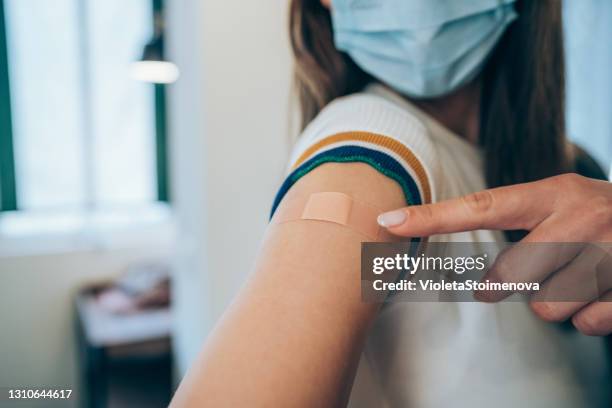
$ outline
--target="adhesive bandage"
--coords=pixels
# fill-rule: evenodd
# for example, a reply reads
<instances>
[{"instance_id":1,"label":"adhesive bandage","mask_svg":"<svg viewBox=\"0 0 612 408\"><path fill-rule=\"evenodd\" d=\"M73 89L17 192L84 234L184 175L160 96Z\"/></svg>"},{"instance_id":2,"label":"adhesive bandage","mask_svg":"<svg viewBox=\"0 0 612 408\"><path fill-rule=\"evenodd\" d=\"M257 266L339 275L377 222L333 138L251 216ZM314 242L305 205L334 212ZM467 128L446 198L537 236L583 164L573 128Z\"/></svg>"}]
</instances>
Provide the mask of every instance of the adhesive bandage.
<instances>
[{"instance_id":1,"label":"adhesive bandage","mask_svg":"<svg viewBox=\"0 0 612 408\"><path fill-rule=\"evenodd\" d=\"M305 197L296 197L286 200L273 217L271 222L278 224L292 221L305 220L328 222L345 226L365 236L372 241L379 241L381 229L377 222L377 217L382 211L371 205L353 200L352 196L337 192L318 192Z\"/></svg>"}]
</instances>

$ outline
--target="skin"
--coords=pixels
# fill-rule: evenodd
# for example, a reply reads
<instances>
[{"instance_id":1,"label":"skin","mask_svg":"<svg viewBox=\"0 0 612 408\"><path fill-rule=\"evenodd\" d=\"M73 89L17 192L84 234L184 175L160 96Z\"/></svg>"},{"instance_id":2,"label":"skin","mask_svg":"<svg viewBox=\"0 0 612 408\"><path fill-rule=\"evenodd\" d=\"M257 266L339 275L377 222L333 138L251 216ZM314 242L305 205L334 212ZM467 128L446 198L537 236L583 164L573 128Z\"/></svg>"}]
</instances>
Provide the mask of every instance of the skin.
<instances>
[{"instance_id":1,"label":"skin","mask_svg":"<svg viewBox=\"0 0 612 408\"><path fill-rule=\"evenodd\" d=\"M475 144L478 142L479 132L480 106L481 84L480 78L476 78L475 80L452 93L442 98L418 100L412 100L411 102L445 125L450 130L470 142Z\"/></svg>"},{"instance_id":2,"label":"skin","mask_svg":"<svg viewBox=\"0 0 612 408\"><path fill-rule=\"evenodd\" d=\"M361 302L360 244L370 240L345 227L335 224L312 221L301 221L269 226L253 272L204 345L201 353L181 383L170 407L226 407L245 406L254 407L287 406L295 407L346 406L367 332L381 305ZM294 196L306 196L314 192L331 191L346 193L358 201L370 204L384 211L406 205L404 196L398 184L364 163L330 164L320 166L300 179L289 191L279 210ZM448 126L462 126L467 130L476 119L477 109L469 109L473 116L463 116L463 125L456 115L447 116L443 113L465 105L474 105L473 97L476 93L468 86L445 98L427 101L428 111ZM383 243L400 240L396 235L387 234L382 237Z\"/></svg>"},{"instance_id":3,"label":"skin","mask_svg":"<svg viewBox=\"0 0 612 408\"><path fill-rule=\"evenodd\" d=\"M371 240L341 225L314 221L302 221L269 226L253 272L203 346L202 351L182 381L171 403L171 407L320 407L346 406L367 332L381 305L361 302L360 255L361 243ZM364 163L329 164L318 167L300 179L286 194L287 203L293 195L304 196L317 192L330 191L347 193L355 200L370 204L384 211L406 205L403 193L398 184ZM471 85L445 97L423 102L422 107L447 127L473 135L474 123L478 123L478 103ZM381 241L392 242L400 239L392 234L383 234ZM329 7L330 0L322 0L322 4Z\"/></svg>"},{"instance_id":4,"label":"skin","mask_svg":"<svg viewBox=\"0 0 612 408\"><path fill-rule=\"evenodd\" d=\"M171 403L170 407L323 407L346 406L366 335L381 305L361 302L360 279L360 244L368 239L352 230L336 224L313 221L299 221L269 226L252 272L247 281L204 344L200 354L181 383ZM330 164L320 166L299 180L286 195L289 200L293 195L305 196L316 192L331 191L341 192L386 211L406 205L399 185L367 165L358 163ZM422 102L421 107L445 125L472 140L477 137L478 103L472 85L444 98ZM403 213L408 211L410 219L423 219L422 231L410 229L408 224L389 229L391 233L382 237L383 242L394 242L399 235L410 236L426 235L427 225L433 229L470 229L437 213L427 218L432 207L423 207L413 216L410 208L402 208ZM465 202L452 204L451 208L471 208L479 214L497 212L498 203L488 204L488 193L464 198ZM486 225L466 214L467 227L481 228ZM524 228L531 225L517 215L516 221ZM589 321L577 320L577 324L589 325ZM328 8L331 0L322 0ZM601 202L597 211L603 211Z\"/></svg>"},{"instance_id":5,"label":"skin","mask_svg":"<svg viewBox=\"0 0 612 408\"><path fill-rule=\"evenodd\" d=\"M399 236L424 236L482 229L514 230L519 229L531 231L521 242L567 242L612 243L612 183L590 179L574 174L567 174L534 182L486 190L458 198L429 205L411 207L396 210L404 214L404 221L388 227L390 232ZM525 247L520 245L503 254L485 278L503 282L538 281L550 286L562 281L588 282L594 278L586 275L594 268L588 261L604 259L605 263L604 293L594 295L581 301L561 302L531 300L530 306L537 316L547 321L563 321L570 318L577 329L587 335L600 336L612 333L612 289L610 282L612 267L609 262L609 254L593 254L593 244L579 250L573 249L565 255L564 266L558 269L550 263L550 258L543 252L532 268L521 268ZM498 302L509 294L480 293L475 296L482 301Z\"/></svg>"},{"instance_id":6,"label":"skin","mask_svg":"<svg viewBox=\"0 0 612 408\"><path fill-rule=\"evenodd\" d=\"M323 407L346 406L359 358L367 332L379 309L379 305L361 302L360 243L369 239L341 225L315 221L298 221L269 226L253 272L233 303L207 340L200 355L181 383L170 407ZM298 181L288 193L288 200L294 195L304 196L319 191L335 191L349 194L355 199L386 210L405 204L402 191L396 183L364 164L330 164L319 167ZM393 241L393 236L388 234L382 241Z\"/></svg>"}]
</instances>

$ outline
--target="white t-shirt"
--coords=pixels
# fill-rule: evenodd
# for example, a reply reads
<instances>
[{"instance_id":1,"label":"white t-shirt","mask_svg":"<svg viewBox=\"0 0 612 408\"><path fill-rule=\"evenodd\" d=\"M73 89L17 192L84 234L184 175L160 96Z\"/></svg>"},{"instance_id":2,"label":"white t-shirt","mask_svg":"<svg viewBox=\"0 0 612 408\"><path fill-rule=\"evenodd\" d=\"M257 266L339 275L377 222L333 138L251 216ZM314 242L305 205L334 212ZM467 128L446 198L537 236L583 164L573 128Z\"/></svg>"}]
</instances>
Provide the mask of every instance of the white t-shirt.
<instances>
[{"instance_id":1,"label":"white t-shirt","mask_svg":"<svg viewBox=\"0 0 612 408\"><path fill-rule=\"evenodd\" d=\"M494 303L396 302L387 304L375 321L361 358L350 401L349 407L494 407L499 408L523 406L546 408L609 407L609 366L603 338L584 336L566 325L546 323L536 318L524 302ZM307 127L298 141L291 158L288 177L275 201L275 207L295 181L318 165L328 162L365 162L399 183L410 204L434 202L486 189L481 150L457 136L400 96L381 85L371 85L364 92L337 99L328 105ZM477 231L430 237L430 241L479 243L504 242L503 234L495 231Z\"/></svg>"}]
</instances>

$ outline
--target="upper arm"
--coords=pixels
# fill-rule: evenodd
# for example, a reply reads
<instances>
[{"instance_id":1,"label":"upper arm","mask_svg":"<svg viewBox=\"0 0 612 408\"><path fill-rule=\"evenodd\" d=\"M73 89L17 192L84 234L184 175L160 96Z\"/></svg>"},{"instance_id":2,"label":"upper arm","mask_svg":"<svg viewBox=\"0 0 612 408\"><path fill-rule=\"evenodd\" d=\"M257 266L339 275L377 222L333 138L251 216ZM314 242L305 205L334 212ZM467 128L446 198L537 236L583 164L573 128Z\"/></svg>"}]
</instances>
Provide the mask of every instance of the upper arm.
<instances>
[{"instance_id":1,"label":"upper arm","mask_svg":"<svg viewBox=\"0 0 612 408\"><path fill-rule=\"evenodd\" d=\"M366 238L353 230L337 224L313 221L270 224L253 273L209 341L199 362L195 364L186 383L182 385L174 402L178 406L196 405L211 406L239 406L250 400L250 405L303 406L333 406L347 397L358 356L369 324L375 315L378 305L362 303L360 296L360 245ZM330 163L321 166L299 180L288 192L279 209L293 196L325 191L344 192L355 200L365 202L384 210L402 206L405 202L401 188L392 180L362 163L340 164ZM228 393L225 387L229 382L241 390L237 393Z\"/></svg>"},{"instance_id":2,"label":"upper arm","mask_svg":"<svg viewBox=\"0 0 612 408\"><path fill-rule=\"evenodd\" d=\"M346 227L336 224L313 221L270 224L253 273L207 343L202 355L177 393L174 404L178 406L240 406L249 401L250 406L332 406L346 402L359 355L369 325L379 306L361 302L360 279L360 245L366 238ZM358 200L386 210L405 205L404 195L397 183L362 163L339 164L329 163L319 167L298 181L287 193L287 201L293 196L325 191L343 192ZM240 392L229 392L227 383Z\"/></svg>"},{"instance_id":3,"label":"upper arm","mask_svg":"<svg viewBox=\"0 0 612 408\"><path fill-rule=\"evenodd\" d=\"M361 243L370 239L349 227L335 223L309 220L299 220L294 222L271 223L268 228L253 271L233 303L208 339L201 354L182 383L173 402L174 406L289 406L294 407L343 406L347 401L361 350L369 327L377 313L379 305L361 301L360 253ZM305 132L293 158L291 172L282 186L273 205L273 211L282 211L293 198L320 192L339 192L350 196L354 202L366 203L382 212L411 204L431 203L432 193L422 159L428 160L427 168L432 170L433 150L421 125L413 118L373 98L358 97L334 104L319 116L317 124ZM397 239L383 232L379 240ZM396 132L396 138L384 136ZM356 132L351 129L370 129Z\"/></svg>"}]
</instances>

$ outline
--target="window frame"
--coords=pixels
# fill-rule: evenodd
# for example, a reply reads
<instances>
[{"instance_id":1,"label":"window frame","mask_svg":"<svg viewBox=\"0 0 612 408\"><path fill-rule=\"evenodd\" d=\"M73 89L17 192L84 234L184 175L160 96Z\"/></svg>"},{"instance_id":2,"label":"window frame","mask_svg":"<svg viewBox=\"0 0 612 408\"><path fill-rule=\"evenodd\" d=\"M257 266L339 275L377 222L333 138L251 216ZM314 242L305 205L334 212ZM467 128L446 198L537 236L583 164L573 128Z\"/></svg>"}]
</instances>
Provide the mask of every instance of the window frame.
<instances>
[{"instance_id":1,"label":"window frame","mask_svg":"<svg viewBox=\"0 0 612 408\"><path fill-rule=\"evenodd\" d=\"M155 108L154 110L155 120L156 166L157 172L157 191L158 201L169 203L170 201L169 181L168 158L167 119L166 84L153 84L154 88L154 100ZM164 9L164 0L152 0L152 17L153 31L155 30L156 16L162 16L162 21L166 21L163 17ZM162 47L162 57L165 57L165 51ZM164 29L162 26L162 40L164 33Z\"/></svg>"},{"instance_id":2,"label":"window frame","mask_svg":"<svg viewBox=\"0 0 612 408\"><path fill-rule=\"evenodd\" d=\"M12 119L10 93L10 87L8 65L8 53L6 35L6 29L4 7L4 0L0 0L0 211L12 211L17 210L17 197L15 167L14 152Z\"/></svg>"}]
</instances>

